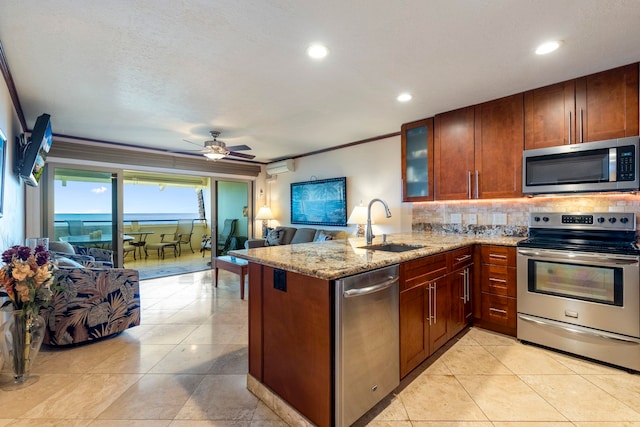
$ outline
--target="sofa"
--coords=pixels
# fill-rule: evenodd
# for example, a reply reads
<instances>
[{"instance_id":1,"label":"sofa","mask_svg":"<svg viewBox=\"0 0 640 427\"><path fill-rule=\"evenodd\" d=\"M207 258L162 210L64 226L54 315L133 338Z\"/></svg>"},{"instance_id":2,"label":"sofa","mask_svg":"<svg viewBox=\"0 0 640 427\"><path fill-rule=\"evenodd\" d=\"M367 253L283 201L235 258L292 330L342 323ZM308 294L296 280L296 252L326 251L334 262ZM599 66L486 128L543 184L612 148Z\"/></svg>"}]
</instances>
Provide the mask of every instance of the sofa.
<instances>
[{"instance_id":1,"label":"sofa","mask_svg":"<svg viewBox=\"0 0 640 427\"><path fill-rule=\"evenodd\" d=\"M140 305L139 274L137 270L111 267L108 259L98 260L92 255L111 259L111 251L100 249L94 251L88 250L86 254L54 251L53 248L68 251L69 249L49 244L52 258L57 267L53 273L52 299L48 307L41 309L40 313L45 320L45 335L43 343L52 346L68 346L91 342L114 335L140 324Z\"/></svg>"},{"instance_id":2,"label":"sofa","mask_svg":"<svg viewBox=\"0 0 640 427\"><path fill-rule=\"evenodd\" d=\"M112 250L91 247L75 246L67 242L57 241L53 241L49 243L49 251L52 257L52 261L60 266L71 267L80 267L82 266L91 268L98 267L114 267Z\"/></svg>"},{"instance_id":3,"label":"sofa","mask_svg":"<svg viewBox=\"0 0 640 427\"><path fill-rule=\"evenodd\" d=\"M345 231L339 230L328 230L312 228L301 228L278 226L279 227L267 229L267 234L265 238L261 239L250 239L245 242L245 248L248 249L268 246L272 246L292 244L316 242L331 240L345 239L349 236Z\"/></svg>"}]
</instances>

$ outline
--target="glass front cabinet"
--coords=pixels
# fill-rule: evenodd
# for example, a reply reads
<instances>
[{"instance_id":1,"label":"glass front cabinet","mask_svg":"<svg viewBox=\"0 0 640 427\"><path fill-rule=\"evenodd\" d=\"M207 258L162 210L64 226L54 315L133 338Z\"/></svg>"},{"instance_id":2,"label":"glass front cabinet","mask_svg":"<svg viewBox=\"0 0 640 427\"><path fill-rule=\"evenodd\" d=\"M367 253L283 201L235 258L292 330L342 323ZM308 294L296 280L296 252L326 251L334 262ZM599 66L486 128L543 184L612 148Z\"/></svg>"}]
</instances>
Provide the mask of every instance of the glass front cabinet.
<instances>
[{"instance_id":1,"label":"glass front cabinet","mask_svg":"<svg viewBox=\"0 0 640 427\"><path fill-rule=\"evenodd\" d=\"M414 122L403 124L401 130L401 143L403 202L429 201L434 200L433 171L434 134L433 127L433 118L429 118Z\"/></svg>"}]
</instances>

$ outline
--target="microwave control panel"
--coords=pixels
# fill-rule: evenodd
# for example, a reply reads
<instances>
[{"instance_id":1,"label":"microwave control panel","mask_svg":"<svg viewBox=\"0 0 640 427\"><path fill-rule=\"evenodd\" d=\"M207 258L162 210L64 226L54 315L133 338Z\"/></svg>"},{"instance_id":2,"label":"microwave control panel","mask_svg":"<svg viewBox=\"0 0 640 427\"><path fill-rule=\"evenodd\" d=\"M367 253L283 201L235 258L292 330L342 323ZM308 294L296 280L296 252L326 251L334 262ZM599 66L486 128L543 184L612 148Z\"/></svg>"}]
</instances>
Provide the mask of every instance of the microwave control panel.
<instances>
[{"instance_id":1,"label":"microwave control panel","mask_svg":"<svg viewBox=\"0 0 640 427\"><path fill-rule=\"evenodd\" d=\"M623 147L617 147L617 181L635 181L635 146L625 146Z\"/></svg>"}]
</instances>

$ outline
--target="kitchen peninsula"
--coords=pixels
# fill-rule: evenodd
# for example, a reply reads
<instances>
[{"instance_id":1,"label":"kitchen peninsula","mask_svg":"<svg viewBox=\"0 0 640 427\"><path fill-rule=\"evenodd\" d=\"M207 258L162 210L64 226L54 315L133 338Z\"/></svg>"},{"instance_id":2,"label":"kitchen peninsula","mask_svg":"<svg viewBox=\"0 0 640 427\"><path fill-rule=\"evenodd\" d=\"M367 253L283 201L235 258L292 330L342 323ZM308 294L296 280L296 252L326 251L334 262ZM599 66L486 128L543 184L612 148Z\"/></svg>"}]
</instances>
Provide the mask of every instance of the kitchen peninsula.
<instances>
[{"instance_id":1,"label":"kitchen peninsula","mask_svg":"<svg viewBox=\"0 0 640 427\"><path fill-rule=\"evenodd\" d=\"M472 262L475 257L474 245L490 245L494 247L513 247L524 237L427 233L390 234L386 241L401 245L419 246L419 248L403 252L391 252L363 249L366 244L364 238L359 238L232 251L230 255L249 260L249 371L247 385L250 390L286 421L299 425L310 423L321 426L340 425L335 421L336 401L335 391L334 328L335 300L334 289L336 280L393 265L400 265L400 290L408 274L417 274L415 266L424 266L446 274L462 260ZM447 296L438 301L438 309L444 304L455 302L449 295L454 288L446 286ZM451 256L461 251L467 254L459 258ZM467 270L465 282L468 287L469 281ZM447 315L439 320L448 323ZM379 238L373 243L381 243Z\"/></svg>"}]
</instances>

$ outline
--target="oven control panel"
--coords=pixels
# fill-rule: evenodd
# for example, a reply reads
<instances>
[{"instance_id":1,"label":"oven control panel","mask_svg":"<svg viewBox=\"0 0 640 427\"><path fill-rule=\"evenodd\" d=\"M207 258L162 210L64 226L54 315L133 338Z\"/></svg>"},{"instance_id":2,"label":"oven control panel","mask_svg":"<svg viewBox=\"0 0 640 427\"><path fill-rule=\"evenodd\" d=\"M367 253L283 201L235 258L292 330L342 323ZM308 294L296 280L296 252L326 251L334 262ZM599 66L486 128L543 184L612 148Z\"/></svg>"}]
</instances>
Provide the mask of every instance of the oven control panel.
<instances>
[{"instance_id":1,"label":"oven control panel","mask_svg":"<svg viewBox=\"0 0 640 427\"><path fill-rule=\"evenodd\" d=\"M584 229L597 229L627 231L635 231L636 227L635 213L608 212L600 213L570 213L548 212L531 212L529 219L529 227L534 228Z\"/></svg>"}]
</instances>

